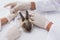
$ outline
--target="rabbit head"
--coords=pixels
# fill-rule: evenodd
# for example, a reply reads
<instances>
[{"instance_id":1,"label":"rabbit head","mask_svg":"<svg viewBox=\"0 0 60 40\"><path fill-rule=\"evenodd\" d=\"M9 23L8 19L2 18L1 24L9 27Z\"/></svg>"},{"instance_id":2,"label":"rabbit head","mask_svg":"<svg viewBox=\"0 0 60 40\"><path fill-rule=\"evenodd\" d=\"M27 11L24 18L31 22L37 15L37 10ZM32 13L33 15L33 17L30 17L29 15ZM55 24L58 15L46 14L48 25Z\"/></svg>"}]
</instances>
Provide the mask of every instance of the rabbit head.
<instances>
[{"instance_id":1,"label":"rabbit head","mask_svg":"<svg viewBox=\"0 0 60 40\"><path fill-rule=\"evenodd\" d=\"M24 31L29 32L31 32L33 24L32 23L31 24L32 20L30 20L28 11L26 11L26 17L23 16L21 12L19 13L21 17L22 25L22 29L23 27Z\"/></svg>"}]
</instances>

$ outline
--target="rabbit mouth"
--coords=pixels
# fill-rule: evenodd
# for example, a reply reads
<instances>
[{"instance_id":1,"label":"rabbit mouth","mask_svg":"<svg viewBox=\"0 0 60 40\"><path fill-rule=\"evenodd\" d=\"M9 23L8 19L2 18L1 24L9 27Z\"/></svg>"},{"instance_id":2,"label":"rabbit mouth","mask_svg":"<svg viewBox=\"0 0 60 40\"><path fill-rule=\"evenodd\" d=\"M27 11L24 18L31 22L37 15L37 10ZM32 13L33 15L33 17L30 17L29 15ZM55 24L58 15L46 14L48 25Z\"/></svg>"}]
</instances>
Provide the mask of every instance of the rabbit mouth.
<instances>
[{"instance_id":1,"label":"rabbit mouth","mask_svg":"<svg viewBox=\"0 0 60 40\"><path fill-rule=\"evenodd\" d=\"M32 28L32 26L31 22L27 21L29 22L25 21L27 22L23 23L22 28L23 26L24 31L29 32L31 32Z\"/></svg>"}]
</instances>

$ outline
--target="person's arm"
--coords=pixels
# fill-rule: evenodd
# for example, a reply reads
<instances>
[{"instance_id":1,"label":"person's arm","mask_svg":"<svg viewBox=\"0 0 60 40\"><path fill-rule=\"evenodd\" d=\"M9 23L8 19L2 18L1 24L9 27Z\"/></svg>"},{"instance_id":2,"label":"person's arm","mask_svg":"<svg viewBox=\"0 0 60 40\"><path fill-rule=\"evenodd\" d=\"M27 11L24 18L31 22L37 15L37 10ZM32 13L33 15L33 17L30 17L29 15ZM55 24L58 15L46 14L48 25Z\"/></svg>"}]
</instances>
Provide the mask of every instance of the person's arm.
<instances>
[{"instance_id":1,"label":"person's arm","mask_svg":"<svg viewBox=\"0 0 60 40\"><path fill-rule=\"evenodd\" d=\"M0 19L1 21L1 25L3 25L7 23L8 21L8 19L6 18L2 18Z\"/></svg>"},{"instance_id":2,"label":"person's arm","mask_svg":"<svg viewBox=\"0 0 60 40\"><path fill-rule=\"evenodd\" d=\"M32 18L33 19L32 23L36 26L40 28L42 28L48 31L49 31L52 26L53 23L44 17L39 14L40 13L35 13Z\"/></svg>"},{"instance_id":3,"label":"person's arm","mask_svg":"<svg viewBox=\"0 0 60 40\"><path fill-rule=\"evenodd\" d=\"M1 21L1 25L3 25L9 22L14 19L17 15L18 14L11 14L6 17L0 19Z\"/></svg>"},{"instance_id":4,"label":"person's arm","mask_svg":"<svg viewBox=\"0 0 60 40\"><path fill-rule=\"evenodd\" d=\"M46 28L47 31L49 31L52 26L53 23L51 22L49 22Z\"/></svg>"},{"instance_id":5,"label":"person's arm","mask_svg":"<svg viewBox=\"0 0 60 40\"><path fill-rule=\"evenodd\" d=\"M36 5L35 2L31 2L31 10L35 10L36 9Z\"/></svg>"},{"instance_id":6,"label":"person's arm","mask_svg":"<svg viewBox=\"0 0 60 40\"><path fill-rule=\"evenodd\" d=\"M36 5L35 2L12 2L14 3L10 3L4 6L4 7L8 7L8 6L12 7L10 8L14 10L11 12L15 13L19 11L20 9L20 11L25 10L35 10L36 9Z\"/></svg>"},{"instance_id":7,"label":"person's arm","mask_svg":"<svg viewBox=\"0 0 60 40\"><path fill-rule=\"evenodd\" d=\"M0 18L0 31L2 29L2 25L4 25L9 22L13 20L17 15L18 14L10 14L9 16L2 18Z\"/></svg>"}]
</instances>

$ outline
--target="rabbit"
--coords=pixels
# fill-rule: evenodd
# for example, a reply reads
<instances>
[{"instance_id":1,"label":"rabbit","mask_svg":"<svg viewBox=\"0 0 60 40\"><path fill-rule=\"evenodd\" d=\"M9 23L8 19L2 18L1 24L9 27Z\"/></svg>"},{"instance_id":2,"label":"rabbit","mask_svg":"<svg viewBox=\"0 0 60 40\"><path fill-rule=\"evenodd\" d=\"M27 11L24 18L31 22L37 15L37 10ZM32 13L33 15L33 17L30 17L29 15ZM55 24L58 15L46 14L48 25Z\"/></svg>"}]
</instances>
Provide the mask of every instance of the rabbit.
<instances>
[{"instance_id":1,"label":"rabbit","mask_svg":"<svg viewBox=\"0 0 60 40\"><path fill-rule=\"evenodd\" d=\"M33 21L30 19L28 11L26 11L26 17L23 16L21 12L19 12L19 13L21 17L22 26L23 30L27 32L31 32L33 25L31 22Z\"/></svg>"}]
</instances>

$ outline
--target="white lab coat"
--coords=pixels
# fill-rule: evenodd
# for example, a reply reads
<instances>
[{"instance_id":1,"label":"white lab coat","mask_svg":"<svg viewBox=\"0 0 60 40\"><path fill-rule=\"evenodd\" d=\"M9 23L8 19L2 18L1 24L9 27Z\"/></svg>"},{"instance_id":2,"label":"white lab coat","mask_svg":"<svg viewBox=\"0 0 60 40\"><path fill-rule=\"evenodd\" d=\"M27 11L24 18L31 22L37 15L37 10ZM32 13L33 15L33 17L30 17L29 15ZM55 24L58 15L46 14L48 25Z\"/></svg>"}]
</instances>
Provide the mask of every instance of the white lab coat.
<instances>
[{"instance_id":1,"label":"white lab coat","mask_svg":"<svg viewBox=\"0 0 60 40\"><path fill-rule=\"evenodd\" d=\"M35 0L36 7L36 11L40 13L41 12L47 12L54 11L55 12L59 10L60 6L59 2L60 2L59 0Z\"/></svg>"}]
</instances>

